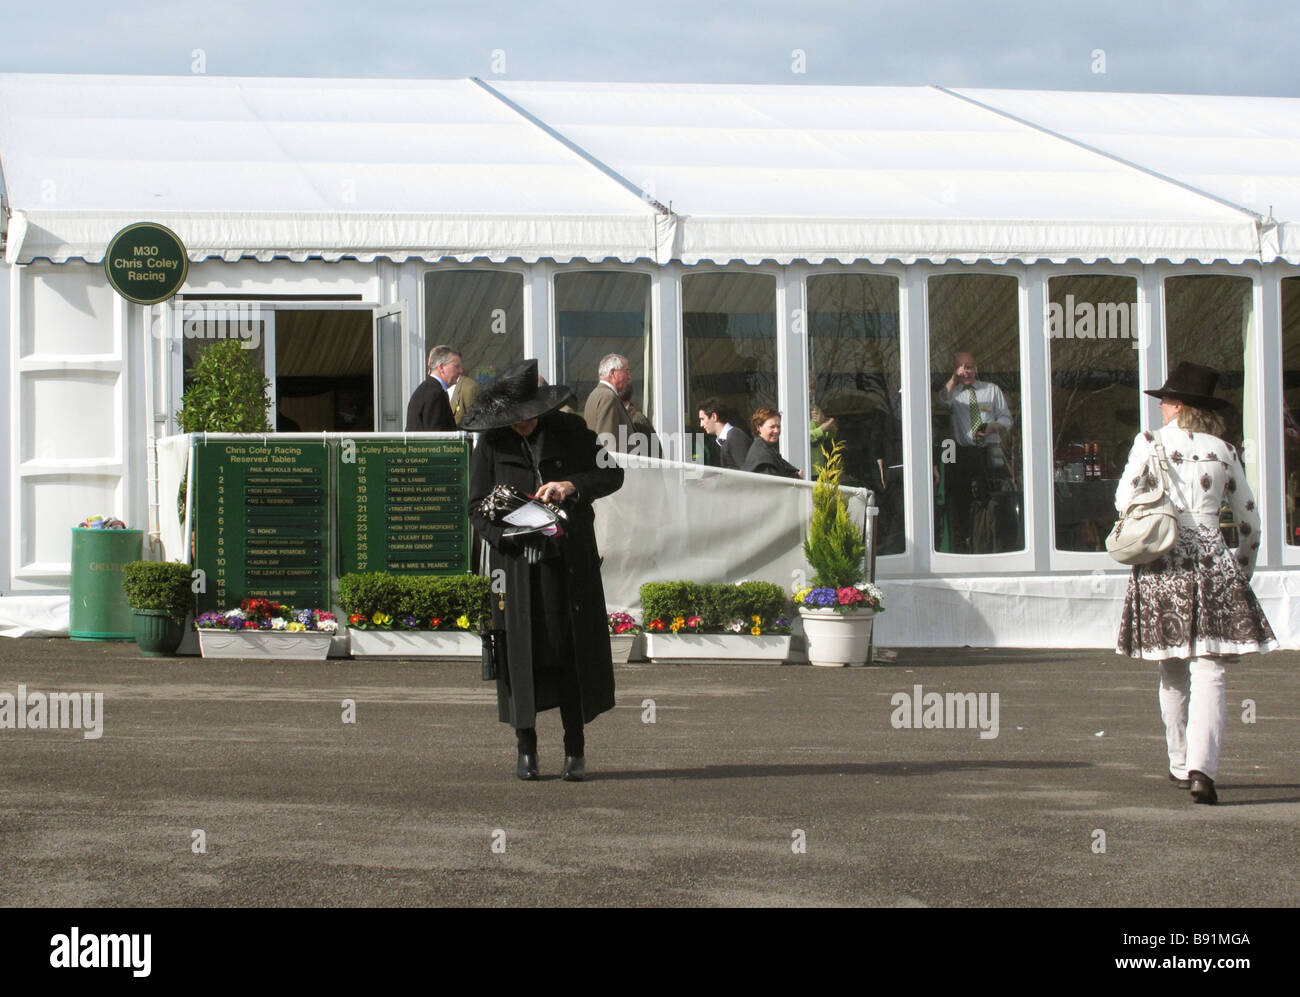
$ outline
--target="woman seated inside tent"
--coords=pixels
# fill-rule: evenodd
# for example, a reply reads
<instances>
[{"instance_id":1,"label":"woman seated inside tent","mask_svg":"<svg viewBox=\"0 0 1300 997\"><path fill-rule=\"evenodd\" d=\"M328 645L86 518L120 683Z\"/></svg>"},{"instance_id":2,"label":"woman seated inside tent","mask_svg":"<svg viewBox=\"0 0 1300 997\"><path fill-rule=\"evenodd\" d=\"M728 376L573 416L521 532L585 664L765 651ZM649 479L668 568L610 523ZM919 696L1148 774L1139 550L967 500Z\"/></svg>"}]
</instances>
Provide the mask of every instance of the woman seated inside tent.
<instances>
[{"instance_id":1,"label":"woman seated inside tent","mask_svg":"<svg viewBox=\"0 0 1300 997\"><path fill-rule=\"evenodd\" d=\"M742 468L747 471L791 478L802 477L802 471L784 459L779 452L778 447L781 431L781 415L770 408L761 407L753 414L752 425L755 435Z\"/></svg>"}]
</instances>

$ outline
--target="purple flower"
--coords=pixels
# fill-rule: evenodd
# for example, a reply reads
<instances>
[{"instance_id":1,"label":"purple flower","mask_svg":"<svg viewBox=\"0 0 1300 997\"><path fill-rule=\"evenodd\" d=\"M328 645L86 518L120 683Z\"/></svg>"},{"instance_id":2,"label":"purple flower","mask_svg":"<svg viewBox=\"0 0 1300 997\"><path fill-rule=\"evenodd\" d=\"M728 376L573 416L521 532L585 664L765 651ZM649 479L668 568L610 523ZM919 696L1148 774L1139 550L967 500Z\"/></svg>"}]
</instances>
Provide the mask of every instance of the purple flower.
<instances>
[{"instance_id":1,"label":"purple flower","mask_svg":"<svg viewBox=\"0 0 1300 997\"><path fill-rule=\"evenodd\" d=\"M836 594L833 588L826 587L824 588L814 588L805 598L805 604L820 607L831 607L836 605Z\"/></svg>"}]
</instances>

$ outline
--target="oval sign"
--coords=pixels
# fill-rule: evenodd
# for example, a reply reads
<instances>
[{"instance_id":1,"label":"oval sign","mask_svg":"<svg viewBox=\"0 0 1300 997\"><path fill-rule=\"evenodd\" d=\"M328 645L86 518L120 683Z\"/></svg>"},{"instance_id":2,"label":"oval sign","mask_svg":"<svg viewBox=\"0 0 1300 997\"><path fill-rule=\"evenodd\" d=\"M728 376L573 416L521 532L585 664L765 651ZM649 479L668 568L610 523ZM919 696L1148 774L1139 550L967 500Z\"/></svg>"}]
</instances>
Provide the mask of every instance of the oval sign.
<instances>
[{"instance_id":1,"label":"oval sign","mask_svg":"<svg viewBox=\"0 0 1300 997\"><path fill-rule=\"evenodd\" d=\"M172 298L184 283L188 273L188 259L185 248L177 235L166 227L155 223L142 222L125 227L111 239L105 255L104 266L110 285L126 300L139 304L155 304Z\"/></svg>"}]
</instances>

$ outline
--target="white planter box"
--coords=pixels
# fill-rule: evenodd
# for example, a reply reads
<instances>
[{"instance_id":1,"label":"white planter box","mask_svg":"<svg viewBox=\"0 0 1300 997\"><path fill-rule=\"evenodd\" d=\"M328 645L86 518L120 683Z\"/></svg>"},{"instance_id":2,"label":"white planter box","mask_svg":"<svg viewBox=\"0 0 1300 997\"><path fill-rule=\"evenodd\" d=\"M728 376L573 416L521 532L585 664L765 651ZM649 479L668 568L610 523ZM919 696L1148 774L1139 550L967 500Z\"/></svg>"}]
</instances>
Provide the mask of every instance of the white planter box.
<instances>
[{"instance_id":1,"label":"white planter box","mask_svg":"<svg viewBox=\"0 0 1300 997\"><path fill-rule=\"evenodd\" d=\"M843 614L831 609L813 609L799 608L806 637L809 662L814 665L826 667L841 667L866 664L875 610L869 609L858 609Z\"/></svg>"},{"instance_id":2,"label":"white planter box","mask_svg":"<svg viewBox=\"0 0 1300 997\"><path fill-rule=\"evenodd\" d=\"M790 657L791 639L790 635L774 635L756 636L745 634L671 634L645 633L646 655L653 663L671 664L717 662L744 663L781 663Z\"/></svg>"},{"instance_id":3,"label":"white planter box","mask_svg":"<svg viewBox=\"0 0 1300 997\"><path fill-rule=\"evenodd\" d=\"M461 660L482 659L482 642L477 631L405 631L363 630L349 628L352 657L417 657Z\"/></svg>"},{"instance_id":4,"label":"white planter box","mask_svg":"<svg viewBox=\"0 0 1300 997\"><path fill-rule=\"evenodd\" d=\"M319 631L293 632L286 631L202 629L198 631L201 655L206 658L224 658L324 660L328 656L333 634Z\"/></svg>"}]
</instances>

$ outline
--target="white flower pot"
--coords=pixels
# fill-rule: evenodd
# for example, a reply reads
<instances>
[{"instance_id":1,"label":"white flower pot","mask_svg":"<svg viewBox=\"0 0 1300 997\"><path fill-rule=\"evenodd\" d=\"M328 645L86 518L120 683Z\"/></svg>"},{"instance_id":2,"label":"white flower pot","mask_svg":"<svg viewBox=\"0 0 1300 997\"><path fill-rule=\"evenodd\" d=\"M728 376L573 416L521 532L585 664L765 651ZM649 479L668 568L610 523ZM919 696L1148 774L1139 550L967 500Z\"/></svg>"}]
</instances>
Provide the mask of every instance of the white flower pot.
<instances>
[{"instance_id":1,"label":"white flower pot","mask_svg":"<svg viewBox=\"0 0 1300 997\"><path fill-rule=\"evenodd\" d=\"M773 635L755 636L747 634L677 634L645 633L646 655L652 662L660 664L675 664L717 662L744 663L781 663L790 656L791 637L787 635Z\"/></svg>"},{"instance_id":2,"label":"white flower pot","mask_svg":"<svg viewBox=\"0 0 1300 997\"><path fill-rule=\"evenodd\" d=\"M198 629L201 653L204 658L241 658L323 660L328 657L333 633L314 631L297 632L247 629L235 631L222 629Z\"/></svg>"},{"instance_id":3,"label":"white flower pot","mask_svg":"<svg viewBox=\"0 0 1300 997\"><path fill-rule=\"evenodd\" d=\"M807 641L807 651L810 664L826 667L840 667L865 664L868 653L874 614L874 609L856 609L843 614L832 609L815 609L799 608Z\"/></svg>"},{"instance_id":4,"label":"white flower pot","mask_svg":"<svg viewBox=\"0 0 1300 997\"><path fill-rule=\"evenodd\" d=\"M611 651L611 656L613 664L627 664L636 641L637 635L631 634L615 635L611 634L609 638Z\"/></svg>"},{"instance_id":5,"label":"white flower pot","mask_svg":"<svg viewBox=\"0 0 1300 997\"><path fill-rule=\"evenodd\" d=\"M482 658L482 644L479 634L474 631L418 631L361 630L349 627L352 657L417 657L465 660Z\"/></svg>"}]
</instances>

